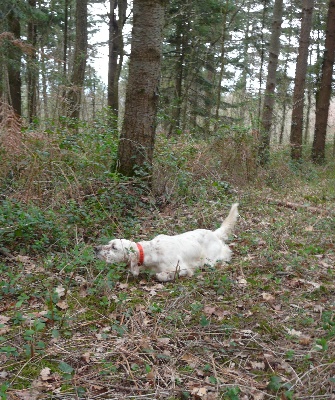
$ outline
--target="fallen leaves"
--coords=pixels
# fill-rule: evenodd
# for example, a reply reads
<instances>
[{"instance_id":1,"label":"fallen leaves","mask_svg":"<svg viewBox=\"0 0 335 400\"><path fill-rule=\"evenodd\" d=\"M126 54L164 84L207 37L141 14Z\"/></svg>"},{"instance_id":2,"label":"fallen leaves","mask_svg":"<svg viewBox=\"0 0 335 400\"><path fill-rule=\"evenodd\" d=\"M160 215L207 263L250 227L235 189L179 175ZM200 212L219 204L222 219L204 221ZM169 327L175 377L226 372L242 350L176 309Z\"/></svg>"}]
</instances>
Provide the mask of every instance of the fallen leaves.
<instances>
[{"instance_id":1,"label":"fallen leaves","mask_svg":"<svg viewBox=\"0 0 335 400\"><path fill-rule=\"evenodd\" d=\"M310 336L306 335L301 335L299 338L299 344L303 346L310 346L312 342L312 338Z\"/></svg>"},{"instance_id":2,"label":"fallen leaves","mask_svg":"<svg viewBox=\"0 0 335 400\"><path fill-rule=\"evenodd\" d=\"M218 321L222 321L223 320L230 316L231 316L231 312L220 307L216 306L205 306L203 310L204 314L209 317L215 317Z\"/></svg>"},{"instance_id":3,"label":"fallen leaves","mask_svg":"<svg viewBox=\"0 0 335 400\"><path fill-rule=\"evenodd\" d=\"M0 315L0 335L2 335L8 333L10 329L8 325L7 324L8 321L10 321L10 317L8 317L4 315Z\"/></svg>"},{"instance_id":4,"label":"fallen leaves","mask_svg":"<svg viewBox=\"0 0 335 400\"><path fill-rule=\"evenodd\" d=\"M238 277L237 280L238 285L240 285L242 287L246 287L247 285L248 284L246 279L244 278L246 277Z\"/></svg>"},{"instance_id":5,"label":"fallen leaves","mask_svg":"<svg viewBox=\"0 0 335 400\"><path fill-rule=\"evenodd\" d=\"M302 336L302 332L300 331L298 331L292 328L293 329L286 328L285 326L285 329L288 334L288 335L296 337L298 337L298 338Z\"/></svg>"},{"instance_id":6,"label":"fallen leaves","mask_svg":"<svg viewBox=\"0 0 335 400\"><path fill-rule=\"evenodd\" d=\"M332 243L328 240L329 251L325 254L304 254L304 240L326 240L322 235L319 220L293 220L292 214L284 216L268 208L258 216L255 208L245 220L241 218L241 227L234 243L234 257L231 263L212 270L203 269L193 277L163 284L146 275L140 280L122 276L119 281L109 281L91 264L69 276L64 270L60 275L55 268L47 278L48 290L36 280L30 288L20 279L13 295L7 295L6 302L13 305L0 313L0 335L4 341L1 345L8 353L0 353L0 382L9 381L30 386L29 390L11 392L15 398L33 400L47 396L78 398L77 388L83 387L87 392L81 397L139 398L161 393L172 398L186 396L195 400L230 398L260 400L275 396L284 400L290 383L295 397L306 398L306 392L332 394L328 379L331 373L334 349L331 323L326 331L324 320L326 316L333 324L333 288L332 275L334 260ZM24 332L30 329L38 318L46 324L45 328L32 336L34 342L44 341L45 349L30 360L24 353ZM38 271L37 261L23 258L19 260L20 270L31 275ZM29 297L20 308L14 308L23 292ZM53 295L53 305L45 305L46 292ZM92 283L94 273L102 277L100 284ZM16 346L18 355L9 354L11 346ZM9 360L12 366L9 370L1 370ZM57 328L58 336L54 339L53 332ZM14 381L23 375L25 381ZM234 392L233 384L241 393ZM270 382L270 376L279 377ZM25 362L27 368L20 371ZM51 322L51 311L55 313Z\"/></svg>"},{"instance_id":7,"label":"fallen leaves","mask_svg":"<svg viewBox=\"0 0 335 400\"><path fill-rule=\"evenodd\" d=\"M65 310L69 307L67 301L63 300L58 302L57 301L56 306L61 310Z\"/></svg>"},{"instance_id":8,"label":"fallen leaves","mask_svg":"<svg viewBox=\"0 0 335 400\"><path fill-rule=\"evenodd\" d=\"M202 399L203 398L206 396L208 391L207 391L206 387L201 387L199 388L193 388L191 392L195 399L200 398Z\"/></svg>"},{"instance_id":9,"label":"fallen leaves","mask_svg":"<svg viewBox=\"0 0 335 400\"><path fill-rule=\"evenodd\" d=\"M257 370L259 370L264 371L266 366L264 362L265 361L250 361L250 365L252 369Z\"/></svg>"},{"instance_id":10,"label":"fallen leaves","mask_svg":"<svg viewBox=\"0 0 335 400\"><path fill-rule=\"evenodd\" d=\"M48 367L46 367L42 369L40 373L40 377L42 381L46 381L50 379L51 371L52 370Z\"/></svg>"},{"instance_id":11,"label":"fallen leaves","mask_svg":"<svg viewBox=\"0 0 335 400\"><path fill-rule=\"evenodd\" d=\"M55 289L55 294L56 292L59 298L60 298L64 296L66 291L64 287L61 285L57 286Z\"/></svg>"},{"instance_id":12,"label":"fallen leaves","mask_svg":"<svg viewBox=\"0 0 335 400\"><path fill-rule=\"evenodd\" d=\"M273 303L275 301L275 297L271 294L269 293L263 292L261 295L263 299L264 300L270 303Z\"/></svg>"},{"instance_id":13,"label":"fallen leaves","mask_svg":"<svg viewBox=\"0 0 335 400\"><path fill-rule=\"evenodd\" d=\"M170 343L171 339L167 337L160 337L162 338L157 338L157 342L160 344L164 345L168 345Z\"/></svg>"},{"instance_id":14,"label":"fallen leaves","mask_svg":"<svg viewBox=\"0 0 335 400\"><path fill-rule=\"evenodd\" d=\"M146 286L142 286L142 289L146 291L151 295L149 296L156 296L163 288L164 290L164 285L162 284L157 284L150 286L144 285Z\"/></svg>"},{"instance_id":15,"label":"fallen leaves","mask_svg":"<svg viewBox=\"0 0 335 400\"><path fill-rule=\"evenodd\" d=\"M49 391L54 392L61 386L61 376L57 373L53 373L49 367L46 367L41 370L39 375L32 383L30 389L18 390L12 390L12 393L15 398L22 400L32 400L45 399L46 397L45 392Z\"/></svg>"},{"instance_id":16,"label":"fallen leaves","mask_svg":"<svg viewBox=\"0 0 335 400\"><path fill-rule=\"evenodd\" d=\"M81 357L87 364L90 363L91 359L91 352L87 351L89 352L84 352L81 356Z\"/></svg>"}]
</instances>

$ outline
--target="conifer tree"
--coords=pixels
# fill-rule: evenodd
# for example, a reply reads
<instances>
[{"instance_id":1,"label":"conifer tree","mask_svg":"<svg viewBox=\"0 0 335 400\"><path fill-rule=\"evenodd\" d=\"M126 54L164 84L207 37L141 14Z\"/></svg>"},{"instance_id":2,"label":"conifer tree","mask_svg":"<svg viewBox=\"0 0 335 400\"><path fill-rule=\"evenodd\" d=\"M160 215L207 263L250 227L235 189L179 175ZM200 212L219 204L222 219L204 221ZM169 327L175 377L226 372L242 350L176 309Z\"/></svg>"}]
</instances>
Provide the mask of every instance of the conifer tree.
<instances>
[{"instance_id":1,"label":"conifer tree","mask_svg":"<svg viewBox=\"0 0 335 400\"><path fill-rule=\"evenodd\" d=\"M325 148L327 128L329 109L332 87L333 68L334 64L335 50L335 0L330 0L329 4L327 20L325 46L322 68L322 75L319 89L318 90L316 98L316 113L315 128L312 152L312 158L314 162L321 163L325 161Z\"/></svg>"},{"instance_id":2,"label":"conifer tree","mask_svg":"<svg viewBox=\"0 0 335 400\"><path fill-rule=\"evenodd\" d=\"M261 124L261 139L259 151L259 161L261 165L265 165L269 161L271 129L272 123L275 98L276 77L280 48L280 39L283 8L283 0L275 0L273 12L273 18L271 38L269 49L268 70L262 117Z\"/></svg>"},{"instance_id":3,"label":"conifer tree","mask_svg":"<svg viewBox=\"0 0 335 400\"><path fill-rule=\"evenodd\" d=\"M312 17L314 4L314 0L303 0L302 15L301 30L300 34L298 55L296 65L295 82L293 98L293 107L290 138L291 150L291 158L295 160L301 159L302 155L303 120L304 102L304 93L307 68L308 52L310 40L310 35L312 24Z\"/></svg>"},{"instance_id":4,"label":"conifer tree","mask_svg":"<svg viewBox=\"0 0 335 400\"><path fill-rule=\"evenodd\" d=\"M162 31L163 27L165 0L133 0L133 23L128 83L126 93L125 114L118 152L119 172L127 176L132 176L137 172L150 173L152 164L155 138L157 108L158 104L158 90L160 74L162 39Z\"/></svg>"}]
</instances>

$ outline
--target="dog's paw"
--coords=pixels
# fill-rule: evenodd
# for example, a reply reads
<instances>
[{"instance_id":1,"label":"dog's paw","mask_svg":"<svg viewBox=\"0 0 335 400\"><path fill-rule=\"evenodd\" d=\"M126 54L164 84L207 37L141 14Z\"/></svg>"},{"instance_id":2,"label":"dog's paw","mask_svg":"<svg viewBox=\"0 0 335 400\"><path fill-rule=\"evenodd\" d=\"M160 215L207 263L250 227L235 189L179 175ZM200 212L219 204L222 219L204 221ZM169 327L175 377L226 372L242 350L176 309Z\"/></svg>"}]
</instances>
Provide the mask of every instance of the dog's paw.
<instances>
[{"instance_id":1,"label":"dog's paw","mask_svg":"<svg viewBox=\"0 0 335 400\"><path fill-rule=\"evenodd\" d=\"M171 281L175 278L175 274L170 272L159 272L161 273L156 273L156 279L161 282L166 282Z\"/></svg>"}]
</instances>

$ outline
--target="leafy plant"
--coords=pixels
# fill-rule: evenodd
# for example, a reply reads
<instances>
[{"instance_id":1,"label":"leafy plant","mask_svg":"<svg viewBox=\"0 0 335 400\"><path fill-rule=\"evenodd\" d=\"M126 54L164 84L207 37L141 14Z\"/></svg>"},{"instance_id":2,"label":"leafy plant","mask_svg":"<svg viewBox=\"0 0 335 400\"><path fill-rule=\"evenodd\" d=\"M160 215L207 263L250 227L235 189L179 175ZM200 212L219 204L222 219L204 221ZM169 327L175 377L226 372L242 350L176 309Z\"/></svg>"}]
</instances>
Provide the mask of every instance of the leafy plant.
<instances>
[{"instance_id":1,"label":"leafy plant","mask_svg":"<svg viewBox=\"0 0 335 400\"><path fill-rule=\"evenodd\" d=\"M59 228L59 219L53 211L49 210L44 211L33 205L25 205L19 202L11 200L5 200L1 202L0 213L0 224L3 228L0 228L0 240L4 246L8 246L8 248L24 248L28 251L42 251L51 246L58 248L66 246L68 242L65 233Z\"/></svg>"},{"instance_id":2,"label":"leafy plant","mask_svg":"<svg viewBox=\"0 0 335 400\"><path fill-rule=\"evenodd\" d=\"M23 346L26 350L26 354L31 358L34 357L36 353L41 354L42 354L46 346L43 340L38 340L38 336L39 332L41 332L45 330L45 323L39 319L35 319L30 329L25 330L23 335L24 339L29 343Z\"/></svg>"},{"instance_id":3,"label":"leafy plant","mask_svg":"<svg viewBox=\"0 0 335 400\"><path fill-rule=\"evenodd\" d=\"M321 319L323 328L327 333L327 338L331 338L331 337L335 336L335 315L333 311L323 311Z\"/></svg>"},{"instance_id":4,"label":"leafy plant","mask_svg":"<svg viewBox=\"0 0 335 400\"><path fill-rule=\"evenodd\" d=\"M268 384L268 387L271 391L276 392L282 387L282 379L281 377L276 375L272 375Z\"/></svg>"},{"instance_id":5,"label":"leafy plant","mask_svg":"<svg viewBox=\"0 0 335 400\"><path fill-rule=\"evenodd\" d=\"M238 387L234 387L226 389L225 394L225 399L228 400L238 400L240 399L239 395L241 391Z\"/></svg>"},{"instance_id":6,"label":"leafy plant","mask_svg":"<svg viewBox=\"0 0 335 400\"><path fill-rule=\"evenodd\" d=\"M7 382L0 384L0 399L3 400L7 400L7 395L6 393L9 387L9 383L5 383Z\"/></svg>"},{"instance_id":7,"label":"leafy plant","mask_svg":"<svg viewBox=\"0 0 335 400\"><path fill-rule=\"evenodd\" d=\"M210 323L210 322L205 315L202 315L200 319L200 325L203 327L205 327L209 325Z\"/></svg>"},{"instance_id":8,"label":"leafy plant","mask_svg":"<svg viewBox=\"0 0 335 400\"><path fill-rule=\"evenodd\" d=\"M69 380L71 380L75 372L74 368L67 363L63 361L61 361L58 365L58 367L61 372L64 379L68 381Z\"/></svg>"},{"instance_id":9,"label":"leafy plant","mask_svg":"<svg viewBox=\"0 0 335 400\"><path fill-rule=\"evenodd\" d=\"M0 353L4 353L10 357L11 356L17 356L19 355L17 349L15 347L9 346L3 346L1 347L0 348Z\"/></svg>"},{"instance_id":10,"label":"leafy plant","mask_svg":"<svg viewBox=\"0 0 335 400\"><path fill-rule=\"evenodd\" d=\"M316 345L318 346L317 348L321 349L323 351L327 351L329 346L328 343L327 339L325 338L318 338L320 339L316 339Z\"/></svg>"},{"instance_id":11,"label":"leafy plant","mask_svg":"<svg viewBox=\"0 0 335 400\"><path fill-rule=\"evenodd\" d=\"M15 295L19 293L20 289L18 283L21 277L21 273L12 271L10 267L4 264L0 264L0 270L1 278L2 278L0 282L0 299L4 296L11 295Z\"/></svg>"}]
</instances>

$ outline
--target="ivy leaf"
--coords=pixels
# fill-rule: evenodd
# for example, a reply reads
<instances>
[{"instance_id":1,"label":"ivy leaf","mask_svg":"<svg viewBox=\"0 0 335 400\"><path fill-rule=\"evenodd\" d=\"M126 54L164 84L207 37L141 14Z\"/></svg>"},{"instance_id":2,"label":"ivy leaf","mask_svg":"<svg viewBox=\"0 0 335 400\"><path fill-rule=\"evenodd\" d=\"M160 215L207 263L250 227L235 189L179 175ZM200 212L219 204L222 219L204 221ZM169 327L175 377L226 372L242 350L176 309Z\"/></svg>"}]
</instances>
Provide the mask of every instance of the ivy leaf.
<instances>
[{"instance_id":1,"label":"ivy leaf","mask_svg":"<svg viewBox=\"0 0 335 400\"><path fill-rule=\"evenodd\" d=\"M282 381L281 377L274 375L273 376L272 375L268 384L268 389L274 391L278 391L281 387Z\"/></svg>"},{"instance_id":2,"label":"ivy leaf","mask_svg":"<svg viewBox=\"0 0 335 400\"><path fill-rule=\"evenodd\" d=\"M208 326L210 322L209 321L205 316L206 315L202 315L200 320L200 324L203 328L204 327Z\"/></svg>"},{"instance_id":3,"label":"ivy leaf","mask_svg":"<svg viewBox=\"0 0 335 400\"><path fill-rule=\"evenodd\" d=\"M74 371L74 369L68 364L64 362L60 362L58 366L61 371L67 374L72 374Z\"/></svg>"}]
</instances>

